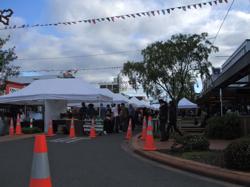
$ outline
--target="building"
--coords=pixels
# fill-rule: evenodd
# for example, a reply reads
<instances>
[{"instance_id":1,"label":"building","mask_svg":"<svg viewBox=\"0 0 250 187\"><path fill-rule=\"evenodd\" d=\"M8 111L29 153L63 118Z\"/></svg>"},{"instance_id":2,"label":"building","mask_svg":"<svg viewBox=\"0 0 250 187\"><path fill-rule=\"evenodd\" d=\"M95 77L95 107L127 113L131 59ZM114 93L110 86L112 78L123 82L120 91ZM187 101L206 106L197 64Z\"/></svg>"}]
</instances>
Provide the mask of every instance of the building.
<instances>
[{"instance_id":1,"label":"building","mask_svg":"<svg viewBox=\"0 0 250 187\"><path fill-rule=\"evenodd\" d=\"M207 80L203 83L203 89L197 101L200 105L207 109L209 114L215 114L215 113L223 115L227 110L237 111L243 117L246 126L249 121L250 124L250 39L246 39L238 48L226 61L222 66L220 70L216 69L213 73L211 79ZM243 127L250 131L250 125Z\"/></svg>"}]
</instances>

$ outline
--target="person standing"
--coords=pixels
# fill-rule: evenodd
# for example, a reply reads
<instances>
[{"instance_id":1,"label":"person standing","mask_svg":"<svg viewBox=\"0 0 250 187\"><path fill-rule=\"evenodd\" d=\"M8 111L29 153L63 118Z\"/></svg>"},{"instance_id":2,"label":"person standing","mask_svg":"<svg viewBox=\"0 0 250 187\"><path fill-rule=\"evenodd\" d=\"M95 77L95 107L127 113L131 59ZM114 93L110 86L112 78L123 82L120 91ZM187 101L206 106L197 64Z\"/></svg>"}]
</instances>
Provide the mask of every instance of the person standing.
<instances>
[{"instance_id":1,"label":"person standing","mask_svg":"<svg viewBox=\"0 0 250 187\"><path fill-rule=\"evenodd\" d=\"M168 106L167 102L166 102L162 99L159 100L160 105L159 112L160 130L161 135L160 140L161 141L167 141L168 137L167 138L166 127L168 120Z\"/></svg>"},{"instance_id":2,"label":"person standing","mask_svg":"<svg viewBox=\"0 0 250 187\"><path fill-rule=\"evenodd\" d=\"M128 119L129 115L128 113L128 109L126 108L124 103L122 103L121 106L120 118L121 120L121 127L123 132L126 132L128 127Z\"/></svg>"},{"instance_id":3,"label":"person standing","mask_svg":"<svg viewBox=\"0 0 250 187\"><path fill-rule=\"evenodd\" d=\"M80 119L81 120L85 120L87 112L87 107L86 107L84 102L80 103L82 104L82 106L79 111Z\"/></svg>"},{"instance_id":4,"label":"person standing","mask_svg":"<svg viewBox=\"0 0 250 187\"><path fill-rule=\"evenodd\" d=\"M132 130L136 129L135 128L135 110L133 106L131 105L133 104L129 104L128 112L129 114L129 121L131 118L132 124Z\"/></svg>"},{"instance_id":5,"label":"person standing","mask_svg":"<svg viewBox=\"0 0 250 187\"><path fill-rule=\"evenodd\" d=\"M179 133L180 136L183 136L182 132L178 129L177 124L177 118L176 107L173 102L174 101L170 101L169 116L169 124L167 128L167 140L169 137L169 132L171 128L174 129L175 132Z\"/></svg>"},{"instance_id":6,"label":"person standing","mask_svg":"<svg viewBox=\"0 0 250 187\"><path fill-rule=\"evenodd\" d=\"M113 104L112 111L113 118L114 128L114 132L119 133L119 127L120 129L119 124L119 119L118 106L115 105L117 104Z\"/></svg>"}]
</instances>

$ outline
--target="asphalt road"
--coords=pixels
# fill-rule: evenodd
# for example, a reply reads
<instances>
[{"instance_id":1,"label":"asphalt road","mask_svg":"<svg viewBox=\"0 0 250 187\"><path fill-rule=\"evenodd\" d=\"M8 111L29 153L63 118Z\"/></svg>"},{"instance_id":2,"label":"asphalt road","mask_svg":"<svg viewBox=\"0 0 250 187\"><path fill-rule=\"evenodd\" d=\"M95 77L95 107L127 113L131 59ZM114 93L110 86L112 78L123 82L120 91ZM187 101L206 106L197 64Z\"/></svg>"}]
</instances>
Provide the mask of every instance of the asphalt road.
<instances>
[{"instance_id":1,"label":"asphalt road","mask_svg":"<svg viewBox=\"0 0 250 187\"><path fill-rule=\"evenodd\" d=\"M109 135L98 137L94 140L84 139L76 139L72 141L65 139L59 139L60 137L55 137L48 139L49 159L50 169L53 187L119 187L172 187L199 186L208 187L235 186L230 184L208 179L200 176L176 170L166 167L162 167L158 164L140 158L127 151L122 135ZM28 187L33 153L32 154L34 138L29 139L9 142L0 143L0 186L3 187Z\"/></svg>"}]
</instances>

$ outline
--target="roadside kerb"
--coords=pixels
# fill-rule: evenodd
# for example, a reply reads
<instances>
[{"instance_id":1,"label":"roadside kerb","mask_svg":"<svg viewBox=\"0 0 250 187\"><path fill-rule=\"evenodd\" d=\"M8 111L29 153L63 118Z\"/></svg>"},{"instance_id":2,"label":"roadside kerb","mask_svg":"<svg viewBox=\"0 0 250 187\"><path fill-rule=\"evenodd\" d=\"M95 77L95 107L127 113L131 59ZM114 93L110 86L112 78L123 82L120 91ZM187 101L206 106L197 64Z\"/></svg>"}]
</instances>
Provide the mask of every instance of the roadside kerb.
<instances>
[{"instance_id":1,"label":"roadside kerb","mask_svg":"<svg viewBox=\"0 0 250 187\"><path fill-rule=\"evenodd\" d=\"M249 185L250 183L250 173L236 171L225 169L218 167L193 161L180 158L179 158L155 151L143 151L142 147L140 147L139 143L139 139L140 133L132 138L132 140L131 144L132 148L135 153L147 158L179 169L188 171L209 177L210 177L230 182L243 185Z\"/></svg>"},{"instance_id":2,"label":"roadside kerb","mask_svg":"<svg viewBox=\"0 0 250 187\"><path fill-rule=\"evenodd\" d=\"M26 134L22 135L10 136L9 135L3 136L0 137L0 143L3 142L15 141L18 140L30 138L34 137L35 135L39 135L37 134Z\"/></svg>"}]
</instances>

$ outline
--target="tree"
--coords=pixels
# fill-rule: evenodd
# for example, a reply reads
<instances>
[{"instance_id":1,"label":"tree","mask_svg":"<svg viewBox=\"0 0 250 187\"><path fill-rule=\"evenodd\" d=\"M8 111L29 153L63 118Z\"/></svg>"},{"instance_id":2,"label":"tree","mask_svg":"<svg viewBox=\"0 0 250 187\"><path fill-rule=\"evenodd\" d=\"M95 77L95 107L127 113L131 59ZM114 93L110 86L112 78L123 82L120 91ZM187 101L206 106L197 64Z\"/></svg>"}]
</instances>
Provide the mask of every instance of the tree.
<instances>
[{"instance_id":1,"label":"tree","mask_svg":"<svg viewBox=\"0 0 250 187\"><path fill-rule=\"evenodd\" d=\"M3 89L4 91L6 85L6 81L9 76L15 76L19 74L19 69L20 67L9 64L14 60L18 58L17 57L15 53L15 47L7 49L5 49L3 48L5 44L9 41L10 37L9 36L5 39L1 39L0 37L0 91L3 92Z\"/></svg>"},{"instance_id":2,"label":"tree","mask_svg":"<svg viewBox=\"0 0 250 187\"><path fill-rule=\"evenodd\" d=\"M183 34L173 35L170 40L152 43L141 52L143 59L141 62L129 62L125 63L122 71L124 75L128 76L130 85L131 84L135 90L142 86L145 92L149 95L157 97L161 94L164 93L169 96L175 105L175 106L182 97L187 96L194 95L194 85L198 76L202 79L210 77L209 70L211 66L211 62L208 61L209 54L213 52L217 52L218 48L215 46L207 39L208 35L207 33L201 33L200 35L196 34L191 35Z\"/></svg>"}]
</instances>

